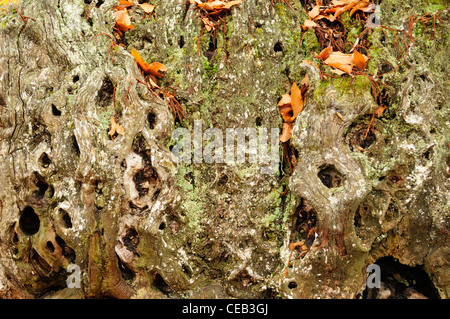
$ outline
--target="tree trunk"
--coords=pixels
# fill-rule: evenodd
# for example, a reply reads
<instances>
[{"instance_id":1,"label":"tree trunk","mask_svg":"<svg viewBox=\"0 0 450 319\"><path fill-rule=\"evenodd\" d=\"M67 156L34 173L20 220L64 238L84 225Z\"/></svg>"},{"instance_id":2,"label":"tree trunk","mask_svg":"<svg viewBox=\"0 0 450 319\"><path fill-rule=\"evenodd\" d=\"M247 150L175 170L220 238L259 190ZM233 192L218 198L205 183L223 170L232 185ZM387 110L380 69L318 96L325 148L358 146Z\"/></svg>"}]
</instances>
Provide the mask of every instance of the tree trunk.
<instances>
[{"instance_id":1,"label":"tree trunk","mask_svg":"<svg viewBox=\"0 0 450 319\"><path fill-rule=\"evenodd\" d=\"M217 29L209 32L199 23L194 4L155 0L155 15L145 17L139 6L130 14L134 28L124 33L123 46L112 47L107 34L112 35L115 22L112 12L118 1L44 0L23 2L1 13L0 44L0 297L5 298L275 298L450 297L449 203L450 141L448 91L448 12L441 1L383 1L380 5L382 25L402 30L406 33L375 27L364 40L370 42L367 74L383 76L378 79L386 84L376 96L370 76L361 75L326 77L304 59L320 63L314 57L325 46L315 30L301 28L313 1L247 0L231 10ZM247 150L244 161L205 163L209 139L193 135L213 127L225 137L227 129L250 128L269 139L272 127L281 133L282 121L277 104L283 94L288 93L293 82L299 83L307 73L309 81L305 107L295 122L292 138L276 151L279 164L272 174L263 173L267 162L253 161ZM181 121L172 115L168 100L150 92L130 50L134 47L146 62L159 61L168 69L157 85L167 91L176 88L174 93L187 115ZM179 161L171 150L179 144L173 133L181 128L192 134L191 161ZM375 262L381 266L382 287L376 290L366 288L367 266ZM405 61L402 54L410 16L440 12L431 19L417 21L411 30L415 42L407 48ZM345 12L343 18L348 43L354 41L361 30L357 20ZM80 288L68 288L69 264L80 266ZM111 118L124 127L124 135L108 136ZM372 113L380 104L388 108L378 117ZM196 161L196 156L199 145L203 151L203 161ZM290 251L290 244L303 241L299 246Z\"/></svg>"}]
</instances>

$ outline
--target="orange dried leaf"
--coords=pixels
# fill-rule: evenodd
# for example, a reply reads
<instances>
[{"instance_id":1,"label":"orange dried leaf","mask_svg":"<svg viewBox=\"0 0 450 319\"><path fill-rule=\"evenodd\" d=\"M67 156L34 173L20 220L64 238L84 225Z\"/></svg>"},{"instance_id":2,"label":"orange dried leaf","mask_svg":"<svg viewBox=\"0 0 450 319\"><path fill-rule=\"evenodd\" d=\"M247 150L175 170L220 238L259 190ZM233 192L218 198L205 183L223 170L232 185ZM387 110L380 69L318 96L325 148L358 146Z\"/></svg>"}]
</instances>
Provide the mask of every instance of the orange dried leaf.
<instances>
[{"instance_id":1,"label":"orange dried leaf","mask_svg":"<svg viewBox=\"0 0 450 319\"><path fill-rule=\"evenodd\" d=\"M308 75L307 72L304 77L301 81L300 83L302 86L302 90L303 88L303 86L309 86L309 82Z\"/></svg>"},{"instance_id":2,"label":"orange dried leaf","mask_svg":"<svg viewBox=\"0 0 450 319\"><path fill-rule=\"evenodd\" d=\"M243 2L241 1L243 0L233 0L235 1L231 1L225 4L226 5L222 8L226 9L230 9L232 6L237 5Z\"/></svg>"},{"instance_id":3,"label":"orange dried leaf","mask_svg":"<svg viewBox=\"0 0 450 319\"><path fill-rule=\"evenodd\" d=\"M134 26L132 25L128 25L124 23L123 22L118 20L117 22L116 20L116 27L121 31L125 32L134 28Z\"/></svg>"},{"instance_id":4,"label":"orange dried leaf","mask_svg":"<svg viewBox=\"0 0 450 319\"><path fill-rule=\"evenodd\" d=\"M154 62L149 65L147 70L144 72L148 73L147 72L159 78L163 76L162 72L163 73L167 71L167 68L162 64L158 62Z\"/></svg>"},{"instance_id":5,"label":"orange dried leaf","mask_svg":"<svg viewBox=\"0 0 450 319\"><path fill-rule=\"evenodd\" d=\"M377 117L377 118L381 117L384 111L387 107L382 106L378 106L376 110L375 109L375 113Z\"/></svg>"},{"instance_id":6,"label":"orange dried leaf","mask_svg":"<svg viewBox=\"0 0 450 319\"><path fill-rule=\"evenodd\" d=\"M284 122L282 128L282 133L280 137L280 141L283 142L287 142L291 137L293 129L294 123L288 123Z\"/></svg>"},{"instance_id":7,"label":"orange dried leaf","mask_svg":"<svg viewBox=\"0 0 450 319\"><path fill-rule=\"evenodd\" d=\"M369 3L365 2L361 2L363 3L359 3L355 6L353 8L350 12L350 16L352 16L356 11L365 9L365 8L369 6Z\"/></svg>"},{"instance_id":8,"label":"orange dried leaf","mask_svg":"<svg viewBox=\"0 0 450 319\"><path fill-rule=\"evenodd\" d=\"M343 13L351 9L359 3L359 1L354 1L347 4L347 5L338 9L335 13L334 17L336 18Z\"/></svg>"},{"instance_id":9,"label":"orange dried leaf","mask_svg":"<svg viewBox=\"0 0 450 319\"><path fill-rule=\"evenodd\" d=\"M317 58L323 61L326 60L333 51L333 49L332 47L328 47L324 49L319 54L314 57Z\"/></svg>"},{"instance_id":10,"label":"orange dried leaf","mask_svg":"<svg viewBox=\"0 0 450 319\"><path fill-rule=\"evenodd\" d=\"M303 26L306 28L316 27L318 26L317 23L316 23L313 21L309 19L306 19L304 22Z\"/></svg>"},{"instance_id":11,"label":"orange dried leaf","mask_svg":"<svg viewBox=\"0 0 450 319\"><path fill-rule=\"evenodd\" d=\"M300 112L302 112L304 105L302 95L300 90L295 82L294 82L291 88L291 106L292 104L293 115L290 122L294 121L297 116Z\"/></svg>"},{"instance_id":12,"label":"orange dried leaf","mask_svg":"<svg viewBox=\"0 0 450 319\"><path fill-rule=\"evenodd\" d=\"M138 4L144 11L145 13L150 14L154 11L155 7L154 5L148 3L144 3L142 4Z\"/></svg>"},{"instance_id":13,"label":"orange dried leaf","mask_svg":"<svg viewBox=\"0 0 450 319\"><path fill-rule=\"evenodd\" d=\"M332 52L329 56L323 63L343 71L349 74L352 72L354 57L353 59L353 54L346 54L339 52Z\"/></svg>"},{"instance_id":14,"label":"orange dried leaf","mask_svg":"<svg viewBox=\"0 0 450 319\"><path fill-rule=\"evenodd\" d=\"M113 137L116 133L122 135L124 135L124 129L122 125L117 124L114 117L112 117L110 121L111 121L110 128L109 132L108 133L111 137L111 139L115 139Z\"/></svg>"},{"instance_id":15,"label":"orange dried leaf","mask_svg":"<svg viewBox=\"0 0 450 319\"><path fill-rule=\"evenodd\" d=\"M288 94L284 94L278 104L280 114L281 114L284 121L289 121L293 113L292 109L291 100L291 96Z\"/></svg>"},{"instance_id":16,"label":"orange dried leaf","mask_svg":"<svg viewBox=\"0 0 450 319\"><path fill-rule=\"evenodd\" d=\"M366 64L368 59L365 55L361 54L356 50L354 50L353 54L354 60L353 62L355 66L362 70L363 70L366 68Z\"/></svg>"},{"instance_id":17,"label":"orange dried leaf","mask_svg":"<svg viewBox=\"0 0 450 319\"><path fill-rule=\"evenodd\" d=\"M139 67L145 72L147 72L149 65L146 63L144 61L140 55L135 49L131 49L131 53L134 58L136 61Z\"/></svg>"},{"instance_id":18,"label":"orange dried leaf","mask_svg":"<svg viewBox=\"0 0 450 319\"><path fill-rule=\"evenodd\" d=\"M120 9L115 11L114 10L113 14L115 18L116 22L119 21L123 22L124 24L131 25L131 20L126 9Z\"/></svg>"},{"instance_id":19,"label":"orange dried leaf","mask_svg":"<svg viewBox=\"0 0 450 319\"><path fill-rule=\"evenodd\" d=\"M116 26L117 26L119 30L125 32L134 28L133 24L132 26L131 24L131 20L126 9L120 9L113 12L116 22Z\"/></svg>"},{"instance_id":20,"label":"orange dried leaf","mask_svg":"<svg viewBox=\"0 0 450 319\"><path fill-rule=\"evenodd\" d=\"M318 5L316 5L312 10L308 12L308 16L312 19L316 18L320 13L320 6Z\"/></svg>"}]
</instances>

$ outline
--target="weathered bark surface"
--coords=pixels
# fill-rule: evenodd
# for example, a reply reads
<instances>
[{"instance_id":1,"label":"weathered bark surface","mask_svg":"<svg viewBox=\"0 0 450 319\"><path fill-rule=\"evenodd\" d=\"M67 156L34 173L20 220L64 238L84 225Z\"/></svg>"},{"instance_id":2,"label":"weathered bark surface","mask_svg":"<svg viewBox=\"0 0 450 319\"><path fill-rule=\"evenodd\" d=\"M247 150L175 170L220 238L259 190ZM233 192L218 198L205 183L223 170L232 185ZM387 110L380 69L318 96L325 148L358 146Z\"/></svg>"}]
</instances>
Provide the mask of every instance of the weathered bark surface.
<instances>
[{"instance_id":1,"label":"weathered bark surface","mask_svg":"<svg viewBox=\"0 0 450 319\"><path fill-rule=\"evenodd\" d=\"M416 39L402 68L382 78L391 87L384 103L390 106L375 122L375 131L366 142L361 140L369 124L375 104L368 79L357 75L354 85L349 77L321 80L315 67L299 64L321 50L312 28L302 34L301 25L307 14L299 1L290 1L291 7L282 4L272 7L270 0L247 0L227 18L225 32L217 32L215 39L202 29L193 10L177 1L154 1L156 16L141 21L140 8L133 15L134 29L125 33L125 46L112 50L113 61L106 57L110 41L106 36L93 37L102 32L110 34L115 23L111 11L118 1L95 1L87 21L85 14L86 1L76 0L23 1L24 14L30 17L25 28L18 14L11 10L0 19L0 298L104 298L229 298L353 298L365 295L367 266L389 255L418 272L433 287L425 291L411 284L415 279L405 275L414 289L430 297L450 297L449 204L450 200L449 157L448 51L448 23L439 20L414 29ZM194 131L194 120L202 120L203 129L214 127L225 133L227 128L282 128L277 103L295 80L298 84L307 72L310 82L306 107L297 119L291 141L294 171L290 179L283 175L290 169L284 160L277 174L261 174L262 164L178 164L169 148L175 144L170 135L178 125ZM129 49L136 48L146 61L156 60L169 67L161 86L178 85L176 96L188 113L182 123L175 122L164 100L155 97L134 78L142 78ZM409 15L436 12L444 7L436 1L410 2L385 1L381 2L382 24L397 28L406 26ZM376 29L371 36L369 71L380 74L395 68L398 63L393 38ZM312 228L316 236L304 258L292 258L285 278L290 243L305 239ZM81 267L81 288L66 288L67 268L73 262ZM109 121L115 114L126 133L112 141L108 135Z\"/></svg>"}]
</instances>

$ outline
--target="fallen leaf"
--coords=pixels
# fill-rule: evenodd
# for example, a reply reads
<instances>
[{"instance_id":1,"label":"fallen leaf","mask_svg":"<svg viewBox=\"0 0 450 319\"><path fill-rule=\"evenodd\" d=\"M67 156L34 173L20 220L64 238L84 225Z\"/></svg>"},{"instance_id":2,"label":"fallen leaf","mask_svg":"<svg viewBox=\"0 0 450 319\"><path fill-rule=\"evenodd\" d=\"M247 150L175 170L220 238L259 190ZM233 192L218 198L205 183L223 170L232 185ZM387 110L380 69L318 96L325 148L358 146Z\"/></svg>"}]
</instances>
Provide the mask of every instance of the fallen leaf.
<instances>
[{"instance_id":1,"label":"fallen leaf","mask_svg":"<svg viewBox=\"0 0 450 319\"><path fill-rule=\"evenodd\" d=\"M306 21L305 19L303 26L306 28L316 27L318 26L317 23L314 22L314 21L307 19Z\"/></svg>"},{"instance_id":2,"label":"fallen leaf","mask_svg":"<svg viewBox=\"0 0 450 319\"><path fill-rule=\"evenodd\" d=\"M346 54L339 52L332 52L329 56L323 63L343 71L349 74L352 72L353 64L354 59L353 54Z\"/></svg>"},{"instance_id":3,"label":"fallen leaf","mask_svg":"<svg viewBox=\"0 0 450 319\"><path fill-rule=\"evenodd\" d=\"M114 117L112 117L111 120L110 129L108 133L113 141L114 139L114 137L113 137L116 133L122 135L124 135L124 129L122 125L117 124Z\"/></svg>"},{"instance_id":4,"label":"fallen leaf","mask_svg":"<svg viewBox=\"0 0 450 319\"><path fill-rule=\"evenodd\" d=\"M148 66L148 70L144 72L147 72L159 78L163 76L162 72L163 73L167 71L167 68L162 64L158 62L153 62Z\"/></svg>"},{"instance_id":5,"label":"fallen leaf","mask_svg":"<svg viewBox=\"0 0 450 319\"><path fill-rule=\"evenodd\" d=\"M144 4L138 4L144 11L145 13L150 14L154 11L155 6L151 4L147 3L142 3Z\"/></svg>"},{"instance_id":6,"label":"fallen leaf","mask_svg":"<svg viewBox=\"0 0 450 319\"><path fill-rule=\"evenodd\" d=\"M303 86L309 86L309 81L308 74L307 72L302 80L301 79L300 86L301 84L303 89Z\"/></svg>"},{"instance_id":7,"label":"fallen leaf","mask_svg":"<svg viewBox=\"0 0 450 319\"><path fill-rule=\"evenodd\" d=\"M139 67L145 72L147 71L150 66L149 64L145 63L141 56L140 55L135 49L131 49L131 53L134 58L136 61Z\"/></svg>"},{"instance_id":8,"label":"fallen leaf","mask_svg":"<svg viewBox=\"0 0 450 319\"><path fill-rule=\"evenodd\" d=\"M235 1L231 1L227 3L224 7L224 9L230 9L232 6L237 5L243 2L241 1L243 0L233 0Z\"/></svg>"},{"instance_id":9,"label":"fallen leaf","mask_svg":"<svg viewBox=\"0 0 450 319\"><path fill-rule=\"evenodd\" d=\"M299 113L302 112L304 105L302 95L300 90L295 82L294 82L291 88L291 102L293 113L293 115L290 121L286 122L290 122L294 121Z\"/></svg>"},{"instance_id":10,"label":"fallen leaf","mask_svg":"<svg viewBox=\"0 0 450 319\"><path fill-rule=\"evenodd\" d=\"M284 94L281 99L278 103L279 111L284 121L289 121L293 113L292 110L291 100L291 96L288 94Z\"/></svg>"},{"instance_id":11,"label":"fallen leaf","mask_svg":"<svg viewBox=\"0 0 450 319\"><path fill-rule=\"evenodd\" d=\"M319 15L320 11L320 6L318 5L316 5L312 10L308 12L308 16L312 19L316 18Z\"/></svg>"},{"instance_id":12,"label":"fallen leaf","mask_svg":"<svg viewBox=\"0 0 450 319\"><path fill-rule=\"evenodd\" d=\"M366 2L361 2L363 3L359 3L355 6L353 8L350 12L350 16L352 16L356 11L361 10L369 6L370 5Z\"/></svg>"},{"instance_id":13,"label":"fallen leaf","mask_svg":"<svg viewBox=\"0 0 450 319\"><path fill-rule=\"evenodd\" d=\"M353 55L354 59L353 64L361 70L363 70L366 68L366 64L368 59L365 55L361 54L356 50L354 50Z\"/></svg>"},{"instance_id":14,"label":"fallen leaf","mask_svg":"<svg viewBox=\"0 0 450 319\"><path fill-rule=\"evenodd\" d=\"M280 141L283 142L287 142L291 137L293 129L294 123L288 123L284 122L282 128L282 133L280 137Z\"/></svg>"},{"instance_id":15,"label":"fallen leaf","mask_svg":"<svg viewBox=\"0 0 450 319\"><path fill-rule=\"evenodd\" d=\"M376 110L375 109L375 113L377 117L377 118L381 117L384 111L387 107L382 106L378 106Z\"/></svg>"},{"instance_id":16,"label":"fallen leaf","mask_svg":"<svg viewBox=\"0 0 450 319\"><path fill-rule=\"evenodd\" d=\"M329 71L336 74L340 76L341 75L348 73L341 70L334 68L333 68Z\"/></svg>"},{"instance_id":17,"label":"fallen leaf","mask_svg":"<svg viewBox=\"0 0 450 319\"><path fill-rule=\"evenodd\" d=\"M358 4L359 1L357 0L349 3L343 7L342 7L335 11L334 17L337 18L343 13L351 9Z\"/></svg>"},{"instance_id":18,"label":"fallen leaf","mask_svg":"<svg viewBox=\"0 0 450 319\"><path fill-rule=\"evenodd\" d=\"M132 26L131 24L131 20L126 9L121 9L114 11L113 14L115 18L117 28L121 31L125 32L134 28L133 24Z\"/></svg>"},{"instance_id":19,"label":"fallen leaf","mask_svg":"<svg viewBox=\"0 0 450 319\"><path fill-rule=\"evenodd\" d=\"M326 60L333 51L333 49L332 47L328 47L324 49L319 54L314 57L317 58L323 61Z\"/></svg>"}]
</instances>

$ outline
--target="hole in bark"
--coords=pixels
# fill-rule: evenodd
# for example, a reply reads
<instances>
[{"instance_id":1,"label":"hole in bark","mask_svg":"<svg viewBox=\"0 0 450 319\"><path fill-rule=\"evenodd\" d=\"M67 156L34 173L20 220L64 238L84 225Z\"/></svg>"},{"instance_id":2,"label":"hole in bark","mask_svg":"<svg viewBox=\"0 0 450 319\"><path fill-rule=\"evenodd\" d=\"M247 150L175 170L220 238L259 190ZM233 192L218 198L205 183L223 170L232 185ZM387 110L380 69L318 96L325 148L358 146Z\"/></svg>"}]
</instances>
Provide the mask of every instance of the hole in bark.
<instances>
[{"instance_id":1,"label":"hole in bark","mask_svg":"<svg viewBox=\"0 0 450 319\"><path fill-rule=\"evenodd\" d=\"M42 166L42 167L47 168L48 168L51 163L52 163L47 153L43 152L41 156L39 162L40 160L40 162Z\"/></svg>"},{"instance_id":2,"label":"hole in bark","mask_svg":"<svg viewBox=\"0 0 450 319\"><path fill-rule=\"evenodd\" d=\"M311 247L315 239L315 229L317 221L317 213L315 209L308 203L308 201L302 198L300 201L300 205L296 208L293 218L293 228L291 238L291 243L304 241L303 245L297 247L300 255L305 254L307 250Z\"/></svg>"},{"instance_id":3,"label":"hole in bark","mask_svg":"<svg viewBox=\"0 0 450 319\"><path fill-rule=\"evenodd\" d=\"M79 81L79 76L77 75L75 75L72 80L73 80L74 84L75 83Z\"/></svg>"},{"instance_id":4,"label":"hole in bark","mask_svg":"<svg viewBox=\"0 0 450 319\"><path fill-rule=\"evenodd\" d=\"M264 290L263 300L264 299L277 299L278 295L277 291L275 289L271 288L268 288Z\"/></svg>"},{"instance_id":5,"label":"hole in bark","mask_svg":"<svg viewBox=\"0 0 450 319\"><path fill-rule=\"evenodd\" d=\"M159 230L164 230L166 225L164 222L162 222L159 227Z\"/></svg>"},{"instance_id":6,"label":"hole in bark","mask_svg":"<svg viewBox=\"0 0 450 319\"><path fill-rule=\"evenodd\" d=\"M70 262L74 262L76 258L76 255L73 249L66 245L66 242L58 235L56 235L55 239L58 245L61 247L62 251L62 255Z\"/></svg>"},{"instance_id":7,"label":"hole in bark","mask_svg":"<svg viewBox=\"0 0 450 319\"><path fill-rule=\"evenodd\" d=\"M289 289L293 289L297 288L298 285L297 284L295 281L291 281L290 283L289 281L288 287Z\"/></svg>"},{"instance_id":8,"label":"hole in bark","mask_svg":"<svg viewBox=\"0 0 450 319\"><path fill-rule=\"evenodd\" d=\"M109 78L104 79L104 80L99 92L98 99L99 106L105 108L112 103L113 100L114 86L112 82Z\"/></svg>"},{"instance_id":9,"label":"hole in bark","mask_svg":"<svg viewBox=\"0 0 450 319\"><path fill-rule=\"evenodd\" d=\"M125 263L123 263L119 256L116 253L116 257L118 261L118 266L121 273L122 278L127 281L133 281L135 274Z\"/></svg>"},{"instance_id":10,"label":"hole in bark","mask_svg":"<svg viewBox=\"0 0 450 319\"><path fill-rule=\"evenodd\" d=\"M184 38L184 36L180 36L178 44L179 44L179 48L183 48L185 43Z\"/></svg>"},{"instance_id":11,"label":"hole in bark","mask_svg":"<svg viewBox=\"0 0 450 319\"><path fill-rule=\"evenodd\" d=\"M33 193L33 197L34 197L39 200L40 200L44 197L46 192L49 187L49 185L47 184L42 176L36 172L34 172L32 176L32 181L38 189L39 190L34 191Z\"/></svg>"},{"instance_id":12,"label":"hole in bark","mask_svg":"<svg viewBox=\"0 0 450 319\"><path fill-rule=\"evenodd\" d=\"M216 53L217 45L217 40L212 36L211 35L208 46L208 50L204 53L204 55L208 60L209 63L214 57ZM208 71L207 69L206 71Z\"/></svg>"},{"instance_id":13,"label":"hole in bark","mask_svg":"<svg viewBox=\"0 0 450 319\"><path fill-rule=\"evenodd\" d=\"M273 50L276 52L283 52L283 46L281 42L279 40L274 46Z\"/></svg>"},{"instance_id":14,"label":"hole in bark","mask_svg":"<svg viewBox=\"0 0 450 319\"><path fill-rule=\"evenodd\" d=\"M55 248L52 242L51 241L47 241L46 246L49 252L52 253L55 251Z\"/></svg>"},{"instance_id":15,"label":"hole in bark","mask_svg":"<svg viewBox=\"0 0 450 319\"><path fill-rule=\"evenodd\" d=\"M185 274L189 277L190 277L192 273L191 272L189 268L184 264L182 264L182 269Z\"/></svg>"},{"instance_id":16,"label":"hole in bark","mask_svg":"<svg viewBox=\"0 0 450 319\"><path fill-rule=\"evenodd\" d=\"M218 183L219 185L224 186L228 183L228 176L225 174L223 174L219 180Z\"/></svg>"},{"instance_id":17,"label":"hole in bark","mask_svg":"<svg viewBox=\"0 0 450 319\"><path fill-rule=\"evenodd\" d=\"M122 241L125 247L130 251L137 254L136 251L136 249L139 243L139 237L137 231L133 228L128 228L126 233L124 237L123 236Z\"/></svg>"},{"instance_id":18,"label":"hole in bark","mask_svg":"<svg viewBox=\"0 0 450 319\"><path fill-rule=\"evenodd\" d=\"M67 211L63 210L65 209L61 209L60 208L59 213L61 217L61 220L63 224L64 227L68 229L72 228L72 223L71 218Z\"/></svg>"},{"instance_id":19,"label":"hole in bark","mask_svg":"<svg viewBox=\"0 0 450 319\"><path fill-rule=\"evenodd\" d=\"M38 265L45 271L48 273L51 272L52 268L37 252L34 248L32 251L31 258L34 263Z\"/></svg>"},{"instance_id":20,"label":"hole in bark","mask_svg":"<svg viewBox=\"0 0 450 319\"><path fill-rule=\"evenodd\" d=\"M0 93L0 106L5 107L6 106L6 102L2 95Z\"/></svg>"},{"instance_id":21,"label":"hole in bark","mask_svg":"<svg viewBox=\"0 0 450 319\"><path fill-rule=\"evenodd\" d=\"M55 116L61 116L61 112L53 103L52 105L52 114Z\"/></svg>"},{"instance_id":22,"label":"hole in bark","mask_svg":"<svg viewBox=\"0 0 450 319\"><path fill-rule=\"evenodd\" d=\"M23 211L20 217L19 222L19 226L20 228L24 234L29 236L33 235L39 231L40 224L40 220L34 210L31 206L26 206Z\"/></svg>"},{"instance_id":23,"label":"hole in bark","mask_svg":"<svg viewBox=\"0 0 450 319\"><path fill-rule=\"evenodd\" d=\"M153 286L159 290L164 294L167 295L173 292L173 291L158 272L154 272L153 275Z\"/></svg>"},{"instance_id":24,"label":"hole in bark","mask_svg":"<svg viewBox=\"0 0 450 319\"><path fill-rule=\"evenodd\" d=\"M380 267L381 277L380 284L380 288L366 288L363 293L363 298L370 299L421 299L425 298L434 299L440 299L439 294L428 275L421 266L411 267L403 264L391 256L379 258L375 263Z\"/></svg>"},{"instance_id":25,"label":"hole in bark","mask_svg":"<svg viewBox=\"0 0 450 319\"><path fill-rule=\"evenodd\" d=\"M319 178L326 187L331 188L335 188L341 186L343 183L344 179L340 172L336 169L334 165L330 165L326 164L319 167L319 171L318 176Z\"/></svg>"},{"instance_id":26,"label":"hole in bark","mask_svg":"<svg viewBox=\"0 0 450 319\"><path fill-rule=\"evenodd\" d=\"M136 186L139 196L144 196L148 194L150 189L154 190L158 183L159 179L156 170L153 169L151 162L151 153L149 149L147 149L145 140L143 136L139 134L135 139L133 143L134 147L134 152L142 156L144 164L144 168L139 171L134 175L133 180ZM155 192L158 190L156 188Z\"/></svg>"},{"instance_id":27,"label":"hole in bark","mask_svg":"<svg viewBox=\"0 0 450 319\"><path fill-rule=\"evenodd\" d=\"M257 117L255 120L256 127L257 126L261 126L262 122L262 118L261 117Z\"/></svg>"},{"instance_id":28,"label":"hole in bark","mask_svg":"<svg viewBox=\"0 0 450 319\"><path fill-rule=\"evenodd\" d=\"M153 130L155 126L156 120L156 115L152 112L150 112L147 117L148 122L149 124L149 128Z\"/></svg>"},{"instance_id":29,"label":"hole in bark","mask_svg":"<svg viewBox=\"0 0 450 319\"><path fill-rule=\"evenodd\" d=\"M361 149L365 150L371 146L375 142L377 138L376 134L371 129L367 132L367 128L370 122L360 120L353 123L349 128L345 136L346 140L349 145L351 150L359 152ZM367 133L367 137L366 134Z\"/></svg>"},{"instance_id":30,"label":"hole in bark","mask_svg":"<svg viewBox=\"0 0 450 319\"><path fill-rule=\"evenodd\" d=\"M77 158L80 156L80 151L79 146L77 142L77 140L75 136L76 135L72 135L72 151Z\"/></svg>"},{"instance_id":31,"label":"hole in bark","mask_svg":"<svg viewBox=\"0 0 450 319\"><path fill-rule=\"evenodd\" d=\"M14 231L13 240L13 244L17 245L19 241L18 236L19 235L15 232Z\"/></svg>"},{"instance_id":32,"label":"hole in bark","mask_svg":"<svg viewBox=\"0 0 450 319\"><path fill-rule=\"evenodd\" d=\"M51 135L46 128L47 127L35 119L32 123L32 129L33 135L31 138L33 148L42 142L47 142L45 143L51 144Z\"/></svg>"}]
</instances>

